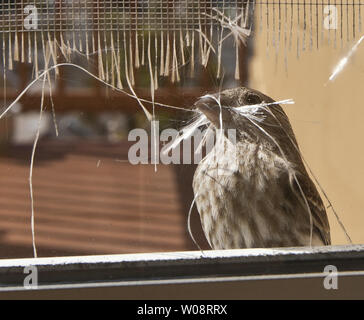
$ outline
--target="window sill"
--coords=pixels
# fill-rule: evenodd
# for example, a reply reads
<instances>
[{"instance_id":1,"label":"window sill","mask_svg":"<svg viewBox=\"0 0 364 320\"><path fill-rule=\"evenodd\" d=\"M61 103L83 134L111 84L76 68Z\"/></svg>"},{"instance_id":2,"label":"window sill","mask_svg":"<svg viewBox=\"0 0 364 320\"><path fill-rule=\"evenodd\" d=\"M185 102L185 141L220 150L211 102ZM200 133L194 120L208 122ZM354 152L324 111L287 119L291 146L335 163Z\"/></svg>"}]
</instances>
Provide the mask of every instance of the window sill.
<instances>
[{"instance_id":1,"label":"window sill","mask_svg":"<svg viewBox=\"0 0 364 320\"><path fill-rule=\"evenodd\" d=\"M149 288L151 294L150 298L159 298L158 293L151 288L160 288L162 297L164 288L176 286L185 287L186 298L194 298L193 292L198 293L195 289L188 295L189 288L198 287L206 289L200 298L209 298L211 293L208 288L228 285L232 288L232 284L260 283L261 287L275 282L276 290L278 284L289 281L313 281L319 281L322 287L325 266L333 265L339 270L339 279L347 278L357 285L364 284L364 245L352 245L350 246L339 246L304 248L254 249L210 251L173 252L146 254L137 254L65 257L26 259L12 259L0 260L0 297L6 296L20 297L24 295L34 297L41 296L53 291L52 296L56 296L62 292L91 291L96 294L109 289L118 297L123 297L122 292L137 292L135 297L148 298L148 295L143 296L143 288ZM24 289L23 284L25 276L23 269L28 266L36 266L38 271L38 289ZM224 294L219 291L213 297L218 298L219 294L226 298L241 298L242 291L237 295L229 296L232 292ZM164 294L173 299L173 295L167 294L168 289ZM354 290L352 294L363 294ZM175 298L185 297L176 295ZM269 290L260 294L267 294Z\"/></svg>"}]
</instances>

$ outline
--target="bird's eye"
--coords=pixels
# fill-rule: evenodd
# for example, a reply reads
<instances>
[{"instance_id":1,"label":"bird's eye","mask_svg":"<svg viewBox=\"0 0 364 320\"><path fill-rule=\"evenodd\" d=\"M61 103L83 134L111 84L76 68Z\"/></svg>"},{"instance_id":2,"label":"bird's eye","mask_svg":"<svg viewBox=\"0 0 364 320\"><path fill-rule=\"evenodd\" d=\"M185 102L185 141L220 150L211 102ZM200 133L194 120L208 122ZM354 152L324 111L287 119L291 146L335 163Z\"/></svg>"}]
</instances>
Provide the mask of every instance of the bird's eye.
<instances>
[{"instance_id":1,"label":"bird's eye","mask_svg":"<svg viewBox=\"0 0 364 320\"><path fill-rule=\"evenodd\" d=\"M262 102L260 98L260 97L254 94L249 94L246 99L246 105L251 105L260 104Z\"/></svg>"}]
</instances>

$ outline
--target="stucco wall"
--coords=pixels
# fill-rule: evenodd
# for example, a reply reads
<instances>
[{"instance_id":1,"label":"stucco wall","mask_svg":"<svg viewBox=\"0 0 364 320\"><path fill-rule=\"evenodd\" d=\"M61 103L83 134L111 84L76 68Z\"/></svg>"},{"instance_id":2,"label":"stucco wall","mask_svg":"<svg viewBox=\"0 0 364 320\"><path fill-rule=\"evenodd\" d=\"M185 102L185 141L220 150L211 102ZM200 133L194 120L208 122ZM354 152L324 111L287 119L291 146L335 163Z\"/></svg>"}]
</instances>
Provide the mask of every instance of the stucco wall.
<instances>
[{"instance_id":1,"label":"stucco wall","mask_svg":"<svg viewBox=\"0 0 364 320\"><path fill-rule=\"evenodd\" d=\"M284 32L281 32L280 47L276 57L276 49L272 47L272 25L267 33L267 26L263 23L261 33L254 31L254 50L252 60L249 66L249 86L262 91L276 100L291 98L295 100L295 105L289 105L284 107L290 119L303 154L332 202L355 243L364 243L364 136L363 132L364 114L364 41L349 61L347 66L334 82L328 83L328 79L335 66L364 33L356 35L356 39L344 40L342 48L338 29L336 50L333 43L334 31L330 32L331 45L327 44L329 33L324 32L324 42L317 51L316 47L309 51L309 31L306 36L306 49L297 60L296 40L299 29L299 42L302 46L303 24L294 27L291 51L287 50L288 67L286 72L284 61ZM332 231L332 239L334 244L343 244L347 243L345 236L341 230L331 210L327 210ZM267 50L267 35L268 33L270 45ZM255 20L259 19L258 13ZM258 20L255 25L260 25ZM281 29L284 30L284 22Z\"/></svg>"}]
</instances>

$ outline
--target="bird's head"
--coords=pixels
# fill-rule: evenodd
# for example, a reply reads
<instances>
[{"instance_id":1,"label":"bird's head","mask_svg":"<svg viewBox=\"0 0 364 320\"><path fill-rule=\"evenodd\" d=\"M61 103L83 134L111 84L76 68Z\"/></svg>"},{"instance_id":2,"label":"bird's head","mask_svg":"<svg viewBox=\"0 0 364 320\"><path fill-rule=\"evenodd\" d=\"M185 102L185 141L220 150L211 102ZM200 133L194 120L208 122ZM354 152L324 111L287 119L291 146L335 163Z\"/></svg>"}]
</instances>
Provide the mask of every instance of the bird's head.
<instances>
[{"instance_id":1,"label":"bird's head","mask_svg":"<svg viewBox=\"0 0 364 320\"><path fill-rule=\"evenodd\" d=\"M205 115L211 124L217 129L235 129L237 134L237 139L261 140L271 140L270 135L277 139L289 137L295 141L295 139L288 118L279 104L271 98L256 90L244 87L238 87L240 88L228 89L216 94L208 94L202 97L195 103L194 107Z\"/></svg>"}]
</instances>

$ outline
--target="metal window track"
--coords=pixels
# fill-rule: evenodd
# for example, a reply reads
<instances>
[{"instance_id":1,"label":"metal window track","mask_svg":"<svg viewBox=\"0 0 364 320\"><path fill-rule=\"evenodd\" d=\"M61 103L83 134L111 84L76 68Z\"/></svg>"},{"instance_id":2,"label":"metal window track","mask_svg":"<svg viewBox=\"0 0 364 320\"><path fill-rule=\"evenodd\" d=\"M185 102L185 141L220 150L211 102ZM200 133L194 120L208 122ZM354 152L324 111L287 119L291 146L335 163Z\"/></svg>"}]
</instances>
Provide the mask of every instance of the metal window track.
<instances>
[{"instance_id":1,"label":"metal window track","mask_svg":"<svg viewBox=\"0 0 364 320\"><path fill-rule=\"evenodd\" d=\"M0 298L15 297L36 297L43 295L57 297L58 293L81 291L92 289L94 293L113 288L119 293L114 297L125 297L122 292L126 290L132 292L136 289L140 297L147 298L143 294L141 288L147 287L156 293L151 298L163 297L163 293L159 296L153 288L166 288L172 286L182 286L186 295L191 288L201 287L222 286L235 283L259 282L264 288L264 282L277 285L283 281L316 281L322 282L324 268L328 265L334 265L338 270L340 279L352 279L357 285L364 284L364 245L353 245L306 248L250 249L234 250L175 252L144 254L133 254L44 258L28 259L8 259L0 260ZM30 266L36 266L38 271L38 289L24 289L23 282L25 277L24 268ZM226 291L221 297L238 298L242 296L230 295ZM362 292L350 292L364 296L364 286ZM215 291L217 298L223 293ZM209 292L205 291L205 297L210 297ZM185 297L180 295L175 296L169 294L169 297ZM187 298L195 296L190 292Z\"/></svg>"}]
</instances>

